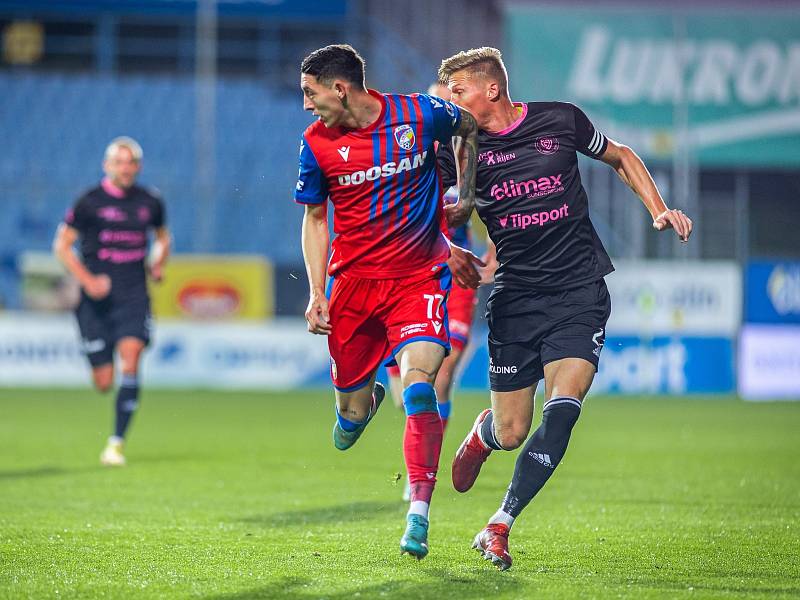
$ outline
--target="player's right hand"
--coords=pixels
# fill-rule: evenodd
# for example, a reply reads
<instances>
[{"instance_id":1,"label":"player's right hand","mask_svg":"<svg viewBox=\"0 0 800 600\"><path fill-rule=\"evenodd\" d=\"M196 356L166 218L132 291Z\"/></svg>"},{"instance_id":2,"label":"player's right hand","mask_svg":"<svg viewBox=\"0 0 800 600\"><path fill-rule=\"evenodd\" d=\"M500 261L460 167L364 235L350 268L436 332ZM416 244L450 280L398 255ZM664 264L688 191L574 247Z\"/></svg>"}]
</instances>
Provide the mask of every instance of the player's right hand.
<instances>
[{"instance_id":1,"label":"player's right hand","mask_svg":"<svg viewBox=\"0 0 800 600\"><path fill-rule=\"evenodd\" d=\"M98 274L91 277L84 286L84 290L89 297L95 300L100 300L108 296L111 290L111 280L109 276L105 274Z\"/></svg>"},{"instance_id":2,"label":"player's right hand","mask_svg":"<svg viewBox=\"0 0 800 600\"><path fill-rule=\"evenodd\" d=\"M310 297L308 306L305 315L308 325L308 331L314 334L321 335L330 335L332 331L328 309L328 301L324 294L313 293Z\"/></svg>"},{"instance_id":3,"label":"player's right hand","mask_svg":"<svg viewBox=\"0 0 800 600\"><path fill-rule=\"evenodd\" d=\"M450 244L451 255L447 262L454 280L461 288L474 289L478 288L481 282L481 274L478 269L478 266L485 267L485 263L473 253L454 244Z\"/></svg>"}]
</instances>

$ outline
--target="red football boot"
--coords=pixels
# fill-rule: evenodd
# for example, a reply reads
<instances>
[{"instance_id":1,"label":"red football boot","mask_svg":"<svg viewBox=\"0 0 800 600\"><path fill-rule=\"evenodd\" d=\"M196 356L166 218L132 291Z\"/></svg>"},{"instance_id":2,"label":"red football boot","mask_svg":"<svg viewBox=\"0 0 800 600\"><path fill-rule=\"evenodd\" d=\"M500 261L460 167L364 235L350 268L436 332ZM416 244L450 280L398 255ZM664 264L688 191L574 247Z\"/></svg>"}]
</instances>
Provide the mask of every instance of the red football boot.
<instances>
[{"instance_id":1,"label":"red football boot","mask_svg":"<svg viewBox=\"0 0 800 600\"><path fill-rule=\"evenodd\" d=\"M501 571L509 569L512 565L512 558L508 551L508 543L509 527L501 522L488 525L476 535L472 547L482 554L484 560L489 560Z\"/></svg>"},{"instance_id":2,"label":"red football boot","mask_svg":"<svg viewBox=\"0 0 800 600\"><path fill-rule=\"evenodd\" d=\"M477 478L483 464L493 450L486 446L479 436L478 430L490 409L486 409L479 414L472 428L458 449L452 463L452 480L454 488L459 492L465 492L471 488Z\"/></svg>"}]
</instances>

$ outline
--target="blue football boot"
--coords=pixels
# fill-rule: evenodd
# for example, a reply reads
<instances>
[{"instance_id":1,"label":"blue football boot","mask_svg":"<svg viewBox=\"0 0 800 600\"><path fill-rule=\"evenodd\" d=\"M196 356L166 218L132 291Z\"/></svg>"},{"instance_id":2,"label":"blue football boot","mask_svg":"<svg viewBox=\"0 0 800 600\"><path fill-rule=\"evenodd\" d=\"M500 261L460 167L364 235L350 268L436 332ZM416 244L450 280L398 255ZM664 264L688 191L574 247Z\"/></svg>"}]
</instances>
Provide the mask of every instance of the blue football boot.
<instances>
[{"instance_id":1,"label":"blue football boot","mask_svg":"<svg viewBox=\"0 0 800 600\"><path fill-rule=\"evenodd\" d=\"M401 554L407 553L419 560L421 560L426 557L429 551L427 540L428 535L429 521L426 517L416 514L409 514L407 517L407 527L400 541L400 546Z\"/></svg>"}]
</instances>

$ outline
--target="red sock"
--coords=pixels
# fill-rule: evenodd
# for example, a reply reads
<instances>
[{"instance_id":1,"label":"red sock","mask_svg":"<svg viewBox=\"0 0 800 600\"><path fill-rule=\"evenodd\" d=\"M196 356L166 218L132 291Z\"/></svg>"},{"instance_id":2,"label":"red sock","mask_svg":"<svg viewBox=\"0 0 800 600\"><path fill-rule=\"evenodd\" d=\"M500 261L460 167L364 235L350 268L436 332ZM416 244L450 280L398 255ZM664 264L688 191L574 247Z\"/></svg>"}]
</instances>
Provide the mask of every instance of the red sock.
<instances>
[{"instance_id":1,"label":"red sock","mask_svg":"<svg viewBox=\"0 0 800 600\"><path fill-rule=\"evenodd\" d=\"M407 417L403 444L404 454L408 472L411 489L411 501L419 500L430 503L436 479L443 435L442 421L439 415L433 412L422 412Z\"/></svg>"}]
</instances>

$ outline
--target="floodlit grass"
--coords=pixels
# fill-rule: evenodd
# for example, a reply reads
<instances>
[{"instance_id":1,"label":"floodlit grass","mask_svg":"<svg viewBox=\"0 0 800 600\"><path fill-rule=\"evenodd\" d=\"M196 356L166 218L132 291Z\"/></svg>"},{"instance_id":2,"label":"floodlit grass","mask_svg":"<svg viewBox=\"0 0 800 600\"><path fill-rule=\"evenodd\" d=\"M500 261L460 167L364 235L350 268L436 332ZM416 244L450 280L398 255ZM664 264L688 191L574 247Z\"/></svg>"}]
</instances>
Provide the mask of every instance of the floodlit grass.
<instances>
[{"instance_id":1,"label":"floodlit grass","mask_svg":"<svg viewBox=\"0 0 800 600\"><path fill-rule=\"evenodd\" d=\"M492 455L472 492L459 496L449 485L449 460L487 396L474 394L458 396L443 453L440 483L433 500L430 556L420 563L398 553L405 511L396 474L403 472L401 451L402 417L388 401L357 445L345 453L334 450L329 436L334 416L330 392L242 393L146 390L130 436L126 469L102 469L97 461L110 424L112 399L87 391L0 390L0 598L231 598L365 599L680 598L775 598L800 596L800 403L748 404L729 398L590 399L574 432L570 449L556 474L515 525L510 541L515 567L499 573L469 548L472 538L498 506L510 478L516 453Z\"/></svg>"}]
</instances>

